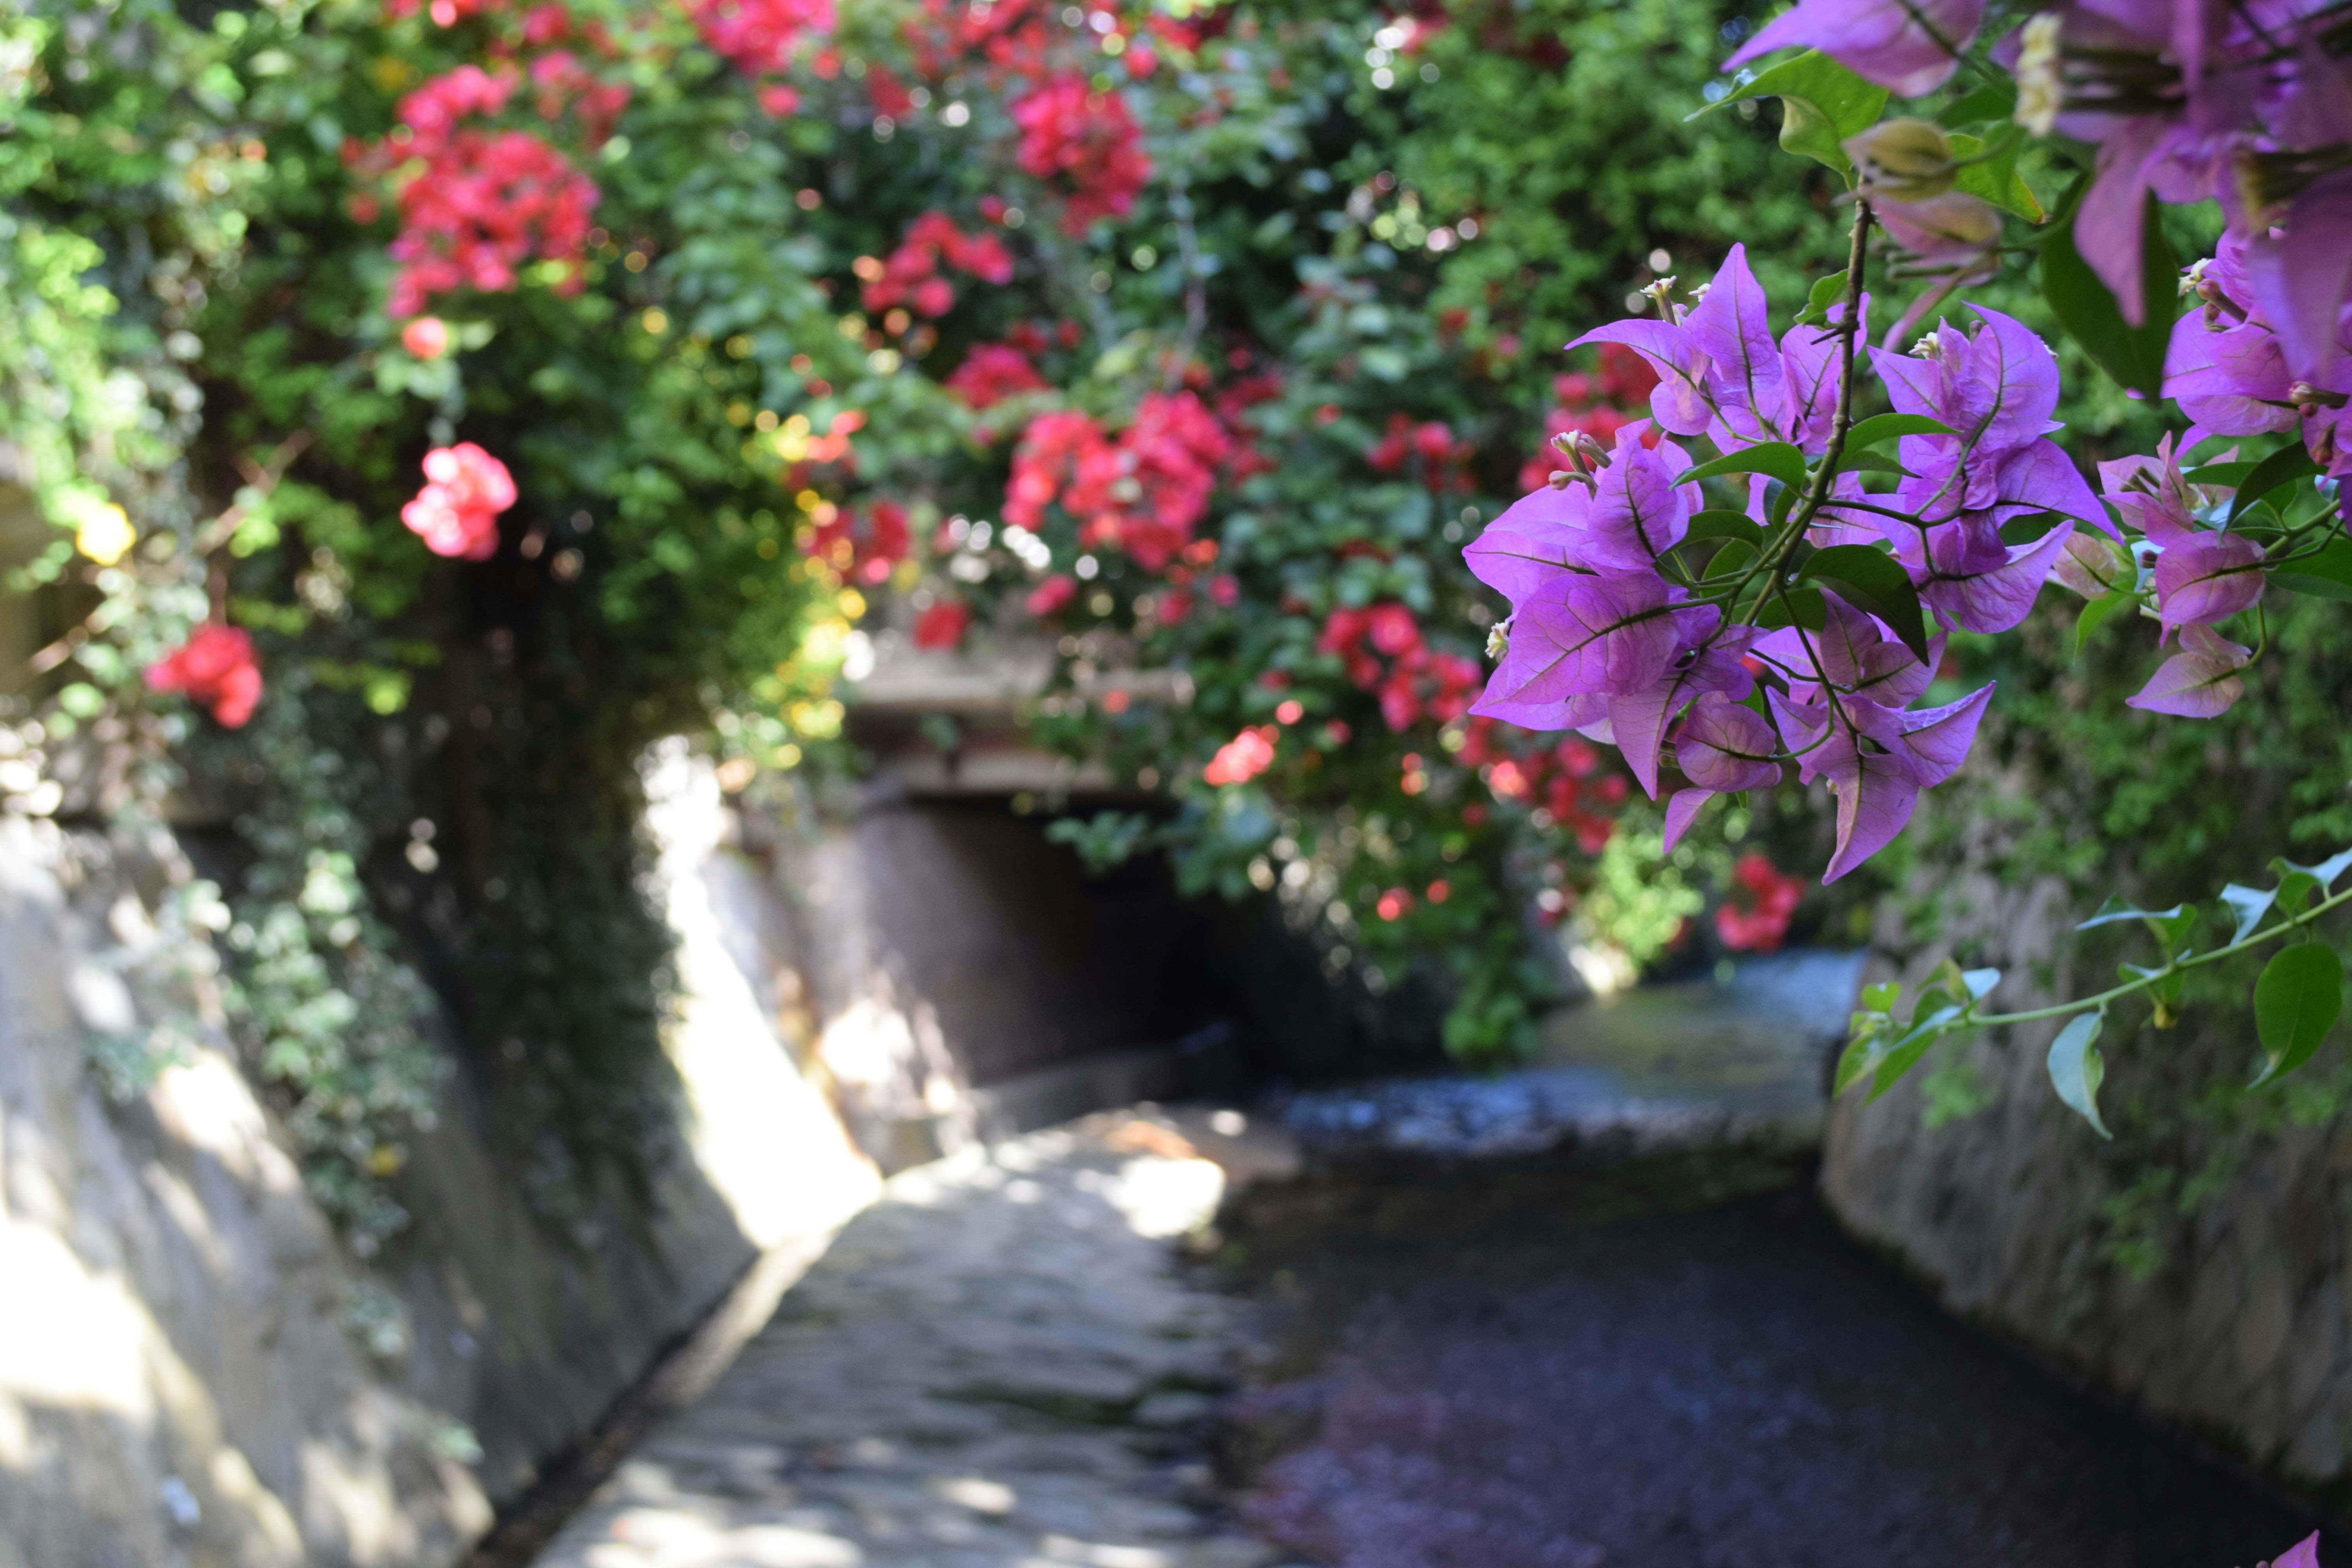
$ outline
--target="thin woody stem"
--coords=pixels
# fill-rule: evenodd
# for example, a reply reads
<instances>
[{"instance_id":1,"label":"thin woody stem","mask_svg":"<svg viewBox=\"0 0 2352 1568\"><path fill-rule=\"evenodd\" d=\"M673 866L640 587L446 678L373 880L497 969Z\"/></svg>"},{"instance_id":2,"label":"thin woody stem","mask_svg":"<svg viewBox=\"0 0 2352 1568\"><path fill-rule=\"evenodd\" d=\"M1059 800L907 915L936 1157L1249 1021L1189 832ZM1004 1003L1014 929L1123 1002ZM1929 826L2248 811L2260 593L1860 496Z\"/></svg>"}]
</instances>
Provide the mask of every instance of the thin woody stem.
<instances>
[{"instance_id":1,"label":"thin woody stem","mask_svg":"<svg viewBox=\"0 0 2352 1568\"><path fill-rule=\"evenodd\" d=\"M1748 584L1760 571L1773 583L1829 497L1852 426L1854 372L1868 234L1874 215L1867 199L1859 199L1851 232L1848 266L1843 300L1843 316L1836 327L1840 353L1838 401L1823 457L1810 486L1784 525L1787 531L1769 556L1750 567L1737 582L1726 603L1735 608Z\"/></svg>"}]
</instances>

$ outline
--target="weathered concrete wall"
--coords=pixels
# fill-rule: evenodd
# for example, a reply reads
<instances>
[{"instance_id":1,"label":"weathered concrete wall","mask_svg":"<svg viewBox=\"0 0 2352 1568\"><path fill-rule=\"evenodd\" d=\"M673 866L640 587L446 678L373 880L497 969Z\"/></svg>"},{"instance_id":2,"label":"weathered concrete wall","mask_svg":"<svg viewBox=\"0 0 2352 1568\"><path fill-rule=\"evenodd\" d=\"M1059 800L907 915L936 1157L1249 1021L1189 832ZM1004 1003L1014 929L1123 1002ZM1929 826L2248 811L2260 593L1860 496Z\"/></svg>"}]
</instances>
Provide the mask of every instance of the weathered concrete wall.
<instances>
[{"instance_id":1,"label":"weathered concrete wall","mask_svg":"<svg viewBox=\"0 0 2352 1568\"><path fill-rule=\"evenodd\" d=\"M482 1132L461 1085L438 1129L421 1137L398 1194L415 1223L365 1266L341 1250L222 1037L203 974L173 979L137 961L163 889L187 873L167 837L131 845L21 818L0 818L0 1567L447 1563L488 1524L493 1504L524 1485L688 1329L761 1248L830 1231L869 1197L878 1184L787 1047L792 1010L777 994L790 919L769 882L720 849L717 793L678 759L656 805L666 899L680 937L686 1013L667 1043L686 1096L685 1158L670 1164L646 1213L614 1214L591 1247L540 1222ZM137 1031L172 1005L200 1023L189 1057L129 1105L109 1102L84 1054L92 1030ZM347 1324L370 1287L391 1289L407 1318L403 1343L383 1356L362 1350Z\"/></svg>"},{"instance_id":2,"label":"weathered concrete wall","mask_svg":"<svg viewBox=\"0 0 2352 1568\"><path fill-rule=\"evenodd\" d=\"M1955 1045L2000 1095L1980 1115L1930 1129L1923 1121L1925 1068L1867 1107L1857 1091L1832 1107L1821 1181L1829 1203L1853 1230L1892 1250L1933 1282L1948 1306L2016 1335L2157 1415L2199 1432L2352 1516L2352 1127L2294 1128L2249 1140L2243 1163L2217 1196L2168 1226L2161 1266L2142 1282L2103 1255L2100 1205L2132 1178L2136 1168L2054 1098L2043 1061L2057 1022ZM1999 965L2011 975L1994 999L2001 1008L2030 1006L2086 989L2061 963L2046 994L2028 978L2032 965L2065 952L2071 905L2054 888L2011 889L1970 877L1966 962ZM2139 1092L2175 1105L2209 1076L2242 1072L2253 1054L2250 1023L2231 1019L2106 1041L2109 1071L2102 1103L2119 1106ZM1942 955L1930 951L1914 963L1920 973Z\"/></svg>"}]
</instances>

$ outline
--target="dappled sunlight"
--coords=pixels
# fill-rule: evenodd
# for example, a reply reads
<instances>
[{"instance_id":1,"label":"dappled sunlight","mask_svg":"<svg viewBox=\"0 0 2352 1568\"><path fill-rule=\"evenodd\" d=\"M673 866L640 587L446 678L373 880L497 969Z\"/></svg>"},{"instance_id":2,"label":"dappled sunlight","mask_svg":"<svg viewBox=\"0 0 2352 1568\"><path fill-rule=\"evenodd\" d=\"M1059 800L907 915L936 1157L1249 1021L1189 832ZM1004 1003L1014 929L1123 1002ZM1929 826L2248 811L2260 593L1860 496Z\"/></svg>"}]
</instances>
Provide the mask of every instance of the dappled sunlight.
<instances>
[{"instance_id":1,"label":"dappled sunlight","mask_svg":"<svg viewBox=\"0 0 2352 1568\"><path fill-rule=\"evenodd\" d=\"M856 1568L950 1563L985 1568L1255 1568L1264 1549L1211 1532L1186 1500L1205 1480L1190 1432L1201 1415L1193 1392L1217 1383L1226 1304L1174 1277L1165 1242L1205 1224L1223 1193L1223 1174L1165 1121L1121 1116L960 1152L891 1179L879 1202L850 1223L707 1397L648 1439L540 1561L551 1568L775 1563L786 1568Z\"/></svg>"}]
</instances>

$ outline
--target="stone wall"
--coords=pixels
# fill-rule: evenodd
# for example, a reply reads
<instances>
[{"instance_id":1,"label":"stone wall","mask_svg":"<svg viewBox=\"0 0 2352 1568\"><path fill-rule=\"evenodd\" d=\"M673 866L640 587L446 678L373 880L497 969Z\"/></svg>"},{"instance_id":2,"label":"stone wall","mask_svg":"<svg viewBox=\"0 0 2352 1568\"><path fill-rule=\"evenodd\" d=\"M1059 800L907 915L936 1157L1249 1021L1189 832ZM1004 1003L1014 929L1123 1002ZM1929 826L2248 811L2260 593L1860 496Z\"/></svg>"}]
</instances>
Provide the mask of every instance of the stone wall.
<instances>
[{"instance_id":1,"label":"stone wall","mask_svg":"<svg viewBox=\"0 0 2352 1568\"><path fill-rule=\"evenodd\" d=\"M613 1213L592 1244L541 1222L494 1149L461 1082L436 1130L421 1136L396 1194L415 1221L380 1257L361 1263L341 1247L222 1035L204 975L161 980L138 960L163 889L189 874L167 834L140 843L0 816L0 1568L446 1564L707 1310L762 1248L807 1245L846 1219L879 1185L793 1053L794 1012L777 983L793 970L790 910L766 879L721 848L717 792L679 760L656 816L667 847L661 871L688 1001L667 1044L685 1094L684 1158L670 1163L644 1210ZM147 1028L167 1005L202 1024L185 1058L127 1104L103 1094L86 1054L92 1037ZM373 1351L355 1330L374 1319Z\"/></svg>"},{"instance_id":2,"label":"stone wall","mask_svg":"<svg viewBox=\"0 0 2352 1568\"><path fill-rule=\"evenodd\" d=\"M2000 1098L1979 1115L1930 1129L1922 1121L1929 1061L1874 1105L1852 1092L1832 1108L1821 1184L1842 1220L1926 1277L1950 1308L2013 1335L2145 1411L2239 1456L2347 1519L2352 1504L2352 1127L2294 1128L2250 1141L2244 1162L2219 1195L2168 1226L2157 1271L2142 1281L2105 1256L2100 1205L2134 1175L2133 1152L2103 1142L2052 1093L2044 1060L2056 1021L1937 1047L1962 1052ZM1969 914L1965 962L1997 965L2011 975L1993 999L2000 1008L2028 1007L2095 986L2069 973L2071 905L2054 887L2011 889L1974 878L1961 889ZM2253 1055L2250 1021L2234 1016L2110 1039L2104 1104L2122 1105L2137 1093L2173 1105L2207 1076L2241 1071ZM1940 951L1918 954L1910 979L1941 957ZM2046 990L2030 973L2056 961Z\"/></svg>"}]
</instances>

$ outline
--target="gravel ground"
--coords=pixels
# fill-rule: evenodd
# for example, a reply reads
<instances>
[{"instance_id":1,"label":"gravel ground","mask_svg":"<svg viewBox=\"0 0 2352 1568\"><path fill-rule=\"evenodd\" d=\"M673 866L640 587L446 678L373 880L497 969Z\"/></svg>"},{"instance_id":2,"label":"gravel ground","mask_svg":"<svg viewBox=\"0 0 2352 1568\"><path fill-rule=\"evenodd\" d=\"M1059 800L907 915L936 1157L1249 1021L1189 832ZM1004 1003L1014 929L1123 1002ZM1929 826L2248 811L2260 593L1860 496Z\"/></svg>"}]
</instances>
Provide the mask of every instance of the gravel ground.
<instances>
[{"instance_id":1,"label":"gravel ground","mask_svg":"<svg viewBox=\"0 0 2352 1568\"><path fill-rule=\"evenodd\" d=\"M1923 1294L1838 1234L1811 1198L1801 1165L1779 1157L1715 1153L1601 1171L1527 1162L1438 1173L1397 1168L1254 1191L1227 1223L1227 1258L1244 1291L1259 1299L1251 1385L1233 1405L1223 1447L1228 1477L1247 1488L1239 1511L1258 1532L1323 1568L1846 1568L1860 1563L1936 1568L2226 1568L2274 1555L2311 1529L2297 1513L2057 1382L1938 1311Z\"/></svg>"}]
</instances>

